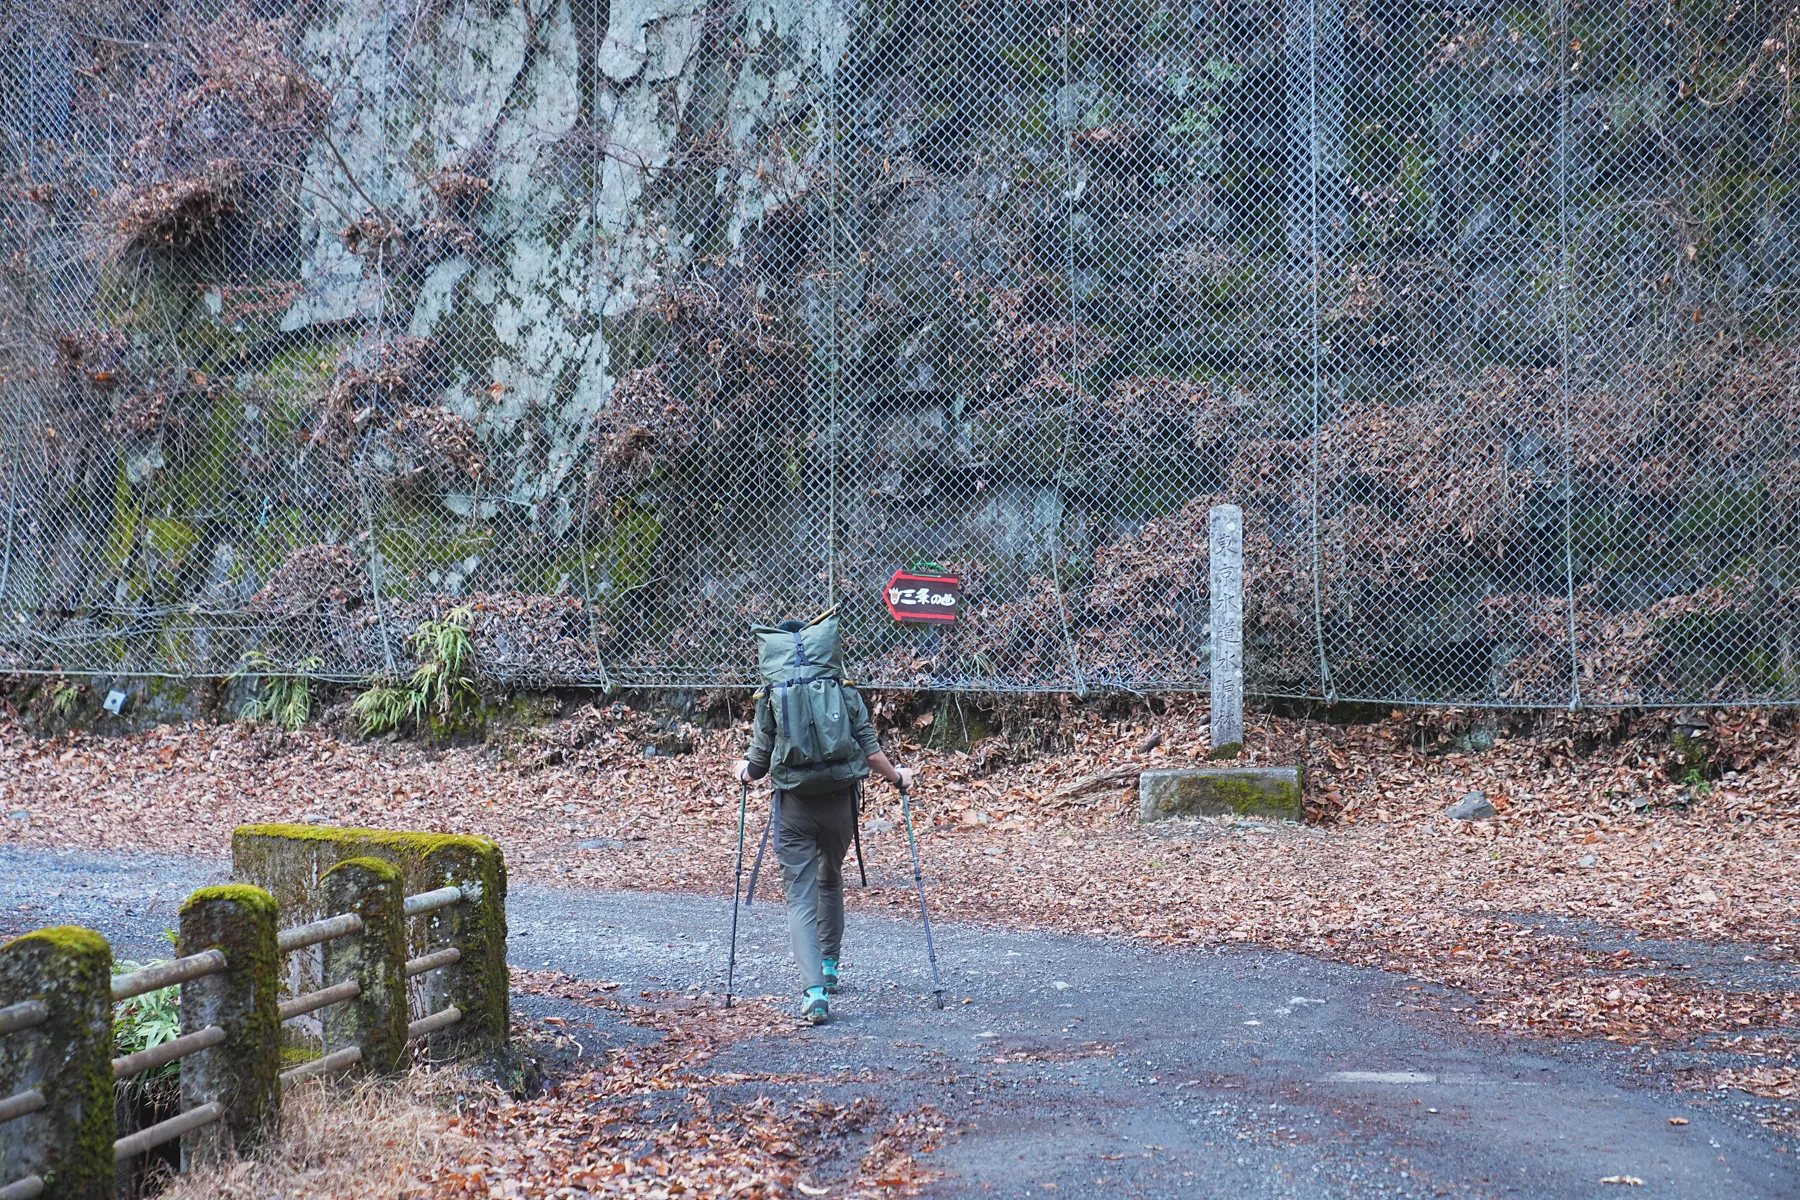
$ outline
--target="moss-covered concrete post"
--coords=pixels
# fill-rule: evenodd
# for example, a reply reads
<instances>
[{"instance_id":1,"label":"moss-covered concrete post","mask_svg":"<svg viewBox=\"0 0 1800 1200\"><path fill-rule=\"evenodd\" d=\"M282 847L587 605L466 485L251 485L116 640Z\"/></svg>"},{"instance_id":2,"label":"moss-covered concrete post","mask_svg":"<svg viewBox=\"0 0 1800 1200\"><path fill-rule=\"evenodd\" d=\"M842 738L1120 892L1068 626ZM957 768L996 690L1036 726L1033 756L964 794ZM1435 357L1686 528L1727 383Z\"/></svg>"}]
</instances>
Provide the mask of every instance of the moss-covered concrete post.
<instances>
[{"instance_id":1,"label":"moss-covered concrete post","mask_svg":"<svg viewBox=\"0 0 1800 1200\"><path fill-rule=\"evenodd\" d=\"M45 1180L48 1200L110 1200L114 1192L111 967L111 947L100 933L82 927L58 926L23 935L0 946L0 1008L31 1001L42 1003L47 1011L41 1024L0 1036L0 1099L33 1090L44 1096L43 1108L0 1126L0 1186L35 1174Z\"/></svg>"},{"instance_id":2,"label":"moss-covered concrete post","mask_svg":"<svg viewBox=\"0 0 1800 1200\"><path fill-rule=\"evenodd\" d=\"M234 884L196 890L180 910L179 954L187 957L216 947L226 953L226 971L189 982L182 987L182 1030L185 1035L216 1024L225 1031L225 1042L181 1060L181 1103L184 1110L215 1101L223 1107L223 1119L183 1138L183 1169L198 1156L224 1149L247 1151L267 1134L279 1114L280 1030L278 1007L280 957L277 947L278 905L269 893L257 887Z\"/></svg>"},{"instance_id":3,"label":"moss-covered concrete post","mask_svg":"<svg viewBox=\"0 0 1800 1200\"><path fill-rule=\"evenodd\" d=\"M331 913L356 913L363 918L363 932L333 939L323 944L323 987L355 979L362 986L358 997L327 1007L322 1014L326 1054L353 1046L361 1046L362 1056L358 1069L379 1074L394 1074L405 1067L408 1009L404 971L406 955L403 878L400 868L381 859L357 856L331 867L320 881L321 905Z\"/></svg>"},{"instance_id":4,"label":"moss-covered concrete post","mask_svg":"<svg viewBox=\"0 0 1800 1200\"><path fill-rule=\"evenodd\" d=\"M454 885L462 889L464 900L427 915L428 943L433 948L453 946L461 951L459 962L425 975L427 1012L436 1012L454 1004L463 1014L461 1022L429 1036L431 1058L490 1058L505 1051L510 1019L505 903L507 883L503 857L498 846L484 837L447 837L424 853L423 863L435 887Z\"/></svg>"},{"instance_id":5,"label":"moss-covered concrete post","mask_svg":"<svg viewBox=\"0 0 1800 1200\"><path fill-rule=\"evenodd\" d=\"M453 946L461 953L458 961L420 976L427 1015L455 1006L463 1016L456 1023L430 1034L429 1049L438 1058L476 1058L499 1079L513 1086L523 1068L517 1057L505 1053L509 1022L509 982L506 965L506 873L502 852L492 840L475 836L366 829L336 829L303 825L240 826L233 836L234 877L267 887L278 896L289 923L329 916L342 909L323 904L322 879L339 862L358 857L378 858L399 867L407 896L455 885L469 898L407 921L405 944L409 958Z\"/></svg>"}]
</instances>

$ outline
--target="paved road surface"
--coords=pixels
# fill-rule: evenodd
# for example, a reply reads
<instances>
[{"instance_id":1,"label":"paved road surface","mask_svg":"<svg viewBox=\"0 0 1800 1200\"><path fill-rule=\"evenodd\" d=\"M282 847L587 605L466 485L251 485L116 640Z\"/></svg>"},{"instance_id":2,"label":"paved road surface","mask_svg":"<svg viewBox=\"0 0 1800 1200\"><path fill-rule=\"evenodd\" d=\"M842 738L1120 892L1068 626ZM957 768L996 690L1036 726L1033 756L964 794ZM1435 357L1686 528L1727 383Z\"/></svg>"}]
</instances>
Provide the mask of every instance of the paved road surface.
<instances>
[{"instance_id":1,"label":"paved road surface","mask_svg":"<svg viewBox=\"0 0 1800 1200\"><path fill-rule=\"evenodd\" d=\"M871 1094L892 1108L931 1102L960 1122L965 1132L935 1155L942 1196L1348 1197L1395 1196L1789 1198L1800 1196L1800 1162L1792 1140L1756 1126L1738 1099L1668 1092L1636 1066L1641 1058L1603 1043L1519 1042L1475 1031L1450 1014L1418 1010L1422 995L1397 977L1268 952L1165 952L1082 938L949 926L940 929L940 959L953 1002L945 1013L934 1010L916 922L853 914L848 981L832 1025L800 1036L744 1042L718 1056L716 1069L825 1074L835 1099ZM517 886L509 902L512 962L646 990L717 989L724 957L729 901L684 896L590 893ZM153 956L181 898L194 886L224 878L224 865L206 860L157 860L0 848L0 934L66 919L100 927L126 955ZM740 991L786 994L792 989L778 904L759 900L740 933ZM624 1036L606 1015L582 1011L602 1037ZM1646 1180L1642 1188L1600 1183L1622 1174ZM547 1011L545 1001L521 996L521 1011Z\"/></svg>"}]
</instances>

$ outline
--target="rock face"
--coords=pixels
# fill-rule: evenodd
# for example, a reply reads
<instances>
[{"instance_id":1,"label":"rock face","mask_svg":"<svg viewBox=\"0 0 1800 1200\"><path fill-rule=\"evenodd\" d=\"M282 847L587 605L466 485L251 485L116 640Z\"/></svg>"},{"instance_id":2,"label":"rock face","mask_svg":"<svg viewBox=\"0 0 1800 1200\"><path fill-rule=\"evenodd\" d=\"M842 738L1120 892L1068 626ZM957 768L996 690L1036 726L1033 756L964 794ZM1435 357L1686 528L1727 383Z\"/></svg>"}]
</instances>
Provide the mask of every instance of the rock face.
<instances>
[{"instance_id":1,"label":"rock face","mask_svg":"<svg viewBox=\"0 0 1800 1200\"><path fill-rule=\"evenodd\" d=\"M748 683L743 625L841 602L860 678L889 686L1155 689L1199 684L1210 671L1205 512L1222 501L1244 508L1246 689L1274 694L1543 703L1637 703L1676 693L1800 695L1778 547L1794 544L1776 505L1744 520L1720 484L1785 469L1793 336L1763 311L1793 278L1800 207L1751 199L1785 194L1760 85L1717 107L1668 98L1670 33L1632 4L1594 7L1575 40L1509 10L1258 0L1229 5L1100 4L1066 21L1051 6L833 0L384 0L103 6L43 0L0 54L0 139L25 162L0 227L0 442L10 513L0 533L0 658L16 666L225 674L249 652L319 675L405 674L409 632L462 601L483 613L484 667L516 683ZM967 620L942 630L897 629L873 598L894 568L923 559L964 574ZM1706 78L1772 69L1753 19L1718 26ZM1729 247L1645 219L1725 204ZM1601 70L1547 50L1578 39Z\"/></svg>"},{"instance_id":2,"label":"rock face","mask_svg":"<svg viewBox=\"0 0 1800 1200\"><path fill-rule=\"evenodd\" d=\"M1201 768L1143 772L1139 779L1140 819L1145 823L1177 816L1261 816L1293 821L1304 821L1301 771L1291 767L1265 767L1257 768Z\"/></svg>"},{"instance_id":3,"label":"rock face","mask_svg":"<svg viewBox=\"0 0 1800 1200\"><path fill-rule=\"evenodd\" d=\"M0 592L27 609L63 613L64 632L116 658L123 615L190 605L270 616L263 644L279 662L392 672L410 627L444 602L489 593L582 598L566 629L499 630L500 642L579 641L572 662L528 653L500 676L609 682L603 657L668 659L666 636L718 658L707 635L817 600L823 556L808 505L825 494L813 465L815 346L822 343L815 200L830 135L826 109L856 16L841 5L783 0L535 0L412 5L333 0L319 5L140 15L180 50L176 64L120 54L92 69L49 10L28 73L62 80L56 126L5 129L25 142L112 108L147 154L70 167L93 183L61 194L94 197L87 221L46 222L0 248L42 255L44 320L62 368L19 373L43 381L4 432L16 458L33 420L57 427L60 452L5 471L45 502L8 543ZM206 623L178 622L185 666L227 670L247 646ZM284 600L266 586L335 552L352 574ZM130 243L78 240L69 228L136 230ZM52 246L81 266L58 278Z\"/></svg>"}]
</instances>

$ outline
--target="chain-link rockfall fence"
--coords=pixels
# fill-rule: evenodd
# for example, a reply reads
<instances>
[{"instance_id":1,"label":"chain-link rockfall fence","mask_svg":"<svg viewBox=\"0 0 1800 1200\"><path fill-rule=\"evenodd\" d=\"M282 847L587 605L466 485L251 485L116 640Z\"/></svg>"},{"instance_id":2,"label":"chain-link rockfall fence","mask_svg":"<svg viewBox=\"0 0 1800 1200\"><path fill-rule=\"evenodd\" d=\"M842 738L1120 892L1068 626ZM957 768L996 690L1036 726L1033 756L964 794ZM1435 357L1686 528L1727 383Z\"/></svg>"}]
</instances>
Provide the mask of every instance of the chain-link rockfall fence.
<instances>
[{"instance_id":1,"label":"chain-link rockfall fence","mask_svg":"<svg viewBox=\"0 0 1800 1200\"><path fill-rule=\"evenodd\" d=\"M7 0L0 35L3 646L14 669L221 675L247 659L341 680L405 671L416 625L466 605L486 674L522 684L712 685L750 679L747 622L842 606L859 682L930 688L1151 691L1205 686L1208 506L1244 506L1249 690L1267 695L1550 706L1800 700L1800 355L1795 352L1800 259L1799 5L1761 0L1427 3L1410 0L911 0L32 0ZM924 562L964 580L954 625L899 626L881 600L892 571Z\"/></svg>"}]
</instances>

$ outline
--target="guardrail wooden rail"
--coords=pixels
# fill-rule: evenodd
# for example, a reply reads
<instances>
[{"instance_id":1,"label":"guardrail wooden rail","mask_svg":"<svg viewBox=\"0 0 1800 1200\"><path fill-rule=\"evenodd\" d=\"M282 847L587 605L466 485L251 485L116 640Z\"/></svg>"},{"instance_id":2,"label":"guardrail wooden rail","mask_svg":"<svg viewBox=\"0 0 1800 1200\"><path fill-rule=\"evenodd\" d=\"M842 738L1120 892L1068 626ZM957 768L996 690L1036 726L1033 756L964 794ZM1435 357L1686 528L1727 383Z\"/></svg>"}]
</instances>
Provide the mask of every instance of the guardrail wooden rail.
<instances>
[{"instance_id":1,"label":"guardrail wooden rail","mask_svg":"<svg viewBox=\"0 0 1800 1200\"><path fill-rule=\"evenodd\" d=\"M181 908L180 958L115 976L107 940L94 930L70 926L41 929L0 946L0 1200L102 1200L113 1195L116 1165L180 1137L184 1170L197 1154L251 1147L266 1135L279 1110L281 1088L308 1077L356 1070L387 1074L403 1070L411 1045L426 1040L439 1060L488 1049L490 1036L455 1038L467 1011L505 1013L506 997L471 996L471 986L506 988L504 972L483 971L450 980L466 960L491 958L492 921L457 919L483 897L481 883L471 880L404 896L401 868L378 857L351 857L335 864L319 879L319 898L332 916L279 930L276 899L260 887L233 884L197 890ZM181 1034L168 1042L118 1058L111 1057L113 1005L171 985L180 987ZM114 1128L113 1082L180 1060L180 1110L172 1117L120 1137ZM323 1033L322 1055L283 1072L281 1025L316 1015ZM323 987L279 1001L286 957L319 946ZM407 921L418 917L428 923L427 952L408 959ZM425 1012L412 1017L407 981L421 978Z\"/></svg>"}]
</instances>

